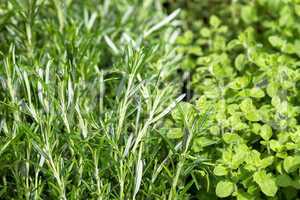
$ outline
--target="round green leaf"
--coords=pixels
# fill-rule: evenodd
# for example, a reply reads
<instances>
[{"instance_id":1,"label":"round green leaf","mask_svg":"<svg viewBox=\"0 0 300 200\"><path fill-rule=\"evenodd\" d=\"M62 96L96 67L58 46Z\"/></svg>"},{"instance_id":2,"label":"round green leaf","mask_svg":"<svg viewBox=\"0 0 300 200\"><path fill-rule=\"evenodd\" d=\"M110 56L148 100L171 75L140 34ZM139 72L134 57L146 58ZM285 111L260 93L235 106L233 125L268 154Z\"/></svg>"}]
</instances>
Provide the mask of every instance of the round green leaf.
<instances>
[{"instance_id":1,"label":"round green leaf","mask_svg":"<svg viewBox=\"0 0 300 200\"><path fill-rule=\"evenodd\" d=\"M260 88L256 87L255 87L251 89L250 92L250 96L256 98L263 98L265 95L264 91Z\"/></svg>"},{"instance_id":2,"label":"round green leaf","mask_svg":"<svg viewBox=\"0 0 300 200\"><path fill-rule=\"evenodd\" d=\"M270 147L272 150L278 152L282 151L282 150L284 146L280 144L280 142L276 140L273 140L273 139L269 141Z\"/></svg>"},{"instance_id":3,"label":"round green leaf","mask_svg":"<svg viewBox=\"0 0 300 200\"><path fill-rule=\"evenodd\" d=\"M272 156L268 156L270 157L267 157L261 160L260 163L260 168L265 168L271 165L272 165L272 164L274 161L274 157Z\"/></svg>"},{"instance_id":4,"label":"round green leaf","mask_svg":"<svg viewBox=\"0 0 300 200\"><path fill-rule=\"evenodd\" d=\"M266 171L257 171L259 172L254 173L253 177L254 181L258 184L261 190L264 194L268 196L273 197L276 195L278 188L276 184L276 179L271 176L271 174L266 174Z\"/></svg>"},{"instance_id":5,"label":"round green leaf","mask_svg":"<svg viewBox=\"0 0 300 200\"><path fill-rule=\"evenodd\" d=\"M268 90L266 90L268 95L271 97L273 97L277 95L278 88L278 84L273 82L272 82L268 84L267 89Z\"/></svg>"},{"instance_id":6,"label":"round green leaf","mask_svg":"<svg viewBox=\"0 0 300 200\"><path fill-rule=\"evenodd\" d=\"M254 122L262 120L261 119L261 118L258 112L257 112L253 110L253 111L245 113L245 116L247 120L252 121Z\"/></svg>"},{"instance_id":7,"label":"round green leaf","mask_svg":"<svg viewBox=\"0 0 300 200\"><path fill-rule=\"evenodd\" d=\"M246 56L244 54L240 54L236 57L235 62L235 68L240 71L242 71L244 68L246 61Z\"/></svg>"},{"instance_id":8,"label":"round green leaf","mask_svg":"<svg viewBox=\"0 0 300 200\"><path fill-rule=\"evenodd\" d=\"M234 133L226 133L223 135L223 139L226 143L230 144L239 143L243 141L243 139L238 135Z\"/></svg>"},{"instance_id":9,"label":"round green leaf","mask_svg":"<svg viewBox=\"0 0 300 200\"><path fill-rule=\"evenodd\" d=\"M228 172L227 168L221 165L217 165L214 169L214 174L217 176L224 176L228 174Z\"/></svg>"},{"instance_id":10,"label":"round green leaf","mask_svg":"<svg viewBox=\"0 0 300 200\"><path fill-rule=\"evenodd\" d=\"M240 105L240 108L243 112L247 120L248 119L250 121L259 121L261 118L259 113L256 108L253 104L252 100L249 98L247 98L243 100Z\"/></svg>"},{"instance_id":11,"label":"round green leaf","mask_svg":"<svg viewBox=\"0 0 300 200\"><path fill-rule=\"evenodd\" d=\"M254 105L253 104L252 100L249 98L247 98L243 100L240 105L240 109L245 113L252 112L250 111L255 111L256 109Z\"/></svg>"},{"instance_id":12,"label":"round green leaf","mask_svg":"<svg viewBox=\"0 0 300 200\"><path fill-rule=\"evenodd\" d=\"M211 30L205 27L201 29L200 32L201 36L205 37L209 38L207 37L210 37L211 33Z\"/></svg>"},{"instance_id":13,"label":"round green leaf","mask_svg":"<svg viewBox=\"0 0 300 200\"><path fill-rule=\"evenodd\" d=\"M293 181L287 174L283 174L276 177L276 182L278 186L283 187L287 187L292 186L293 182Z\"/></svg>"},{"instance_id":14,"label":"round green leaf","mask_svg":"<svg viewBox=\"0 0 300 200\"><path fill-rule=\"evenodd\" d=\"M218 28L216 27L220 26L221 22L219 18L217 16L213 15L214 16L211 16L209 21L210 25L214 27L214 28Z\"/></svg>"},{"instance_id":15,"label":"round green leaf","mask_svg":"<svg viewBox=\"0 0 300 200\"><path fill-rule=\"evenodd\" d=\"M216 187L216 195L221 198L224 198L229 196L233 193L234 189L234 184L232 182L228 181L222 181L218 182L218 183Z\"/></svg>"},{"instance_id":16,"label":"round green leaf","mask_svg":"<svg viewBox=\"0 0 300 200\"><path fill-rule=\"evenodd\" d=\"M286 158L285 159L283 163L283 166L286 172L288 172L288 173L296 171L300 166L300 156L289 156Z\"/></svg>"},{"instance_id":17,"label":"round green leaf","mask_svg":"<svg viewBox=\"0 0 300 200\"><path fill-rule=\"evenodd\" d=\"M268 140L272 137L272 128L268 125L266 124L262 126L260 131L260 135L263 139L267 141Z\"/></svg>"},{"instance_id":18,"label":"round green leaf","mask_svg":"<svg viewBox=\"0 0 300 200\"><path fill-rule=\"evenodd\" d=\"M170 129L167 133L167 137L171 139L178 139L182 137L183 135L183 130L182 132L181 128L174 128Z\"/></svg>"},{"instance_id":19,"label":"round green leaf","mask_svg":"<svg viewBox=\"0 0 300 200\"><path fill-rule=\"evenodd\" d=\"M281 37L275 36L270 36L268 39L271 45L275 47L279 47L279 48L283 46L285 42L285 41L280 38Z\"/></svg>"},{"instance_id":20,"label":"round green leaf","mask_svg":"<svg viewBox=\"0 0 300 200\"><path fill-rule=\"evenodd\" d=\"M230 83L230 88L234 89L235 90L239 90L246 87L249 83L250 81L248 77L246 76L242 76L244 77L239 77L232 81L231 85Z\"/></svg>"},{"instance_id":21,"label":"round green leaf","mask_svg":"<svg viewBox=\"0 0 300 200\"><path fill-rule=\"evenodd\" d=\"M254 6L246 5L248 6L243 6L241 12L241 16L244 22L248 24L249 24L258 20L256 9Z\"/></svg>"},{"instance_id":22,"label":"round green leaf","mask_svg":"<svg viewBox=\"0 0 300 200\"><path fill-rule=\"evenodd\" d=\"M253 123L251 129L251 130L253 133L258 135L260 131L261 127L261 125L257 123Z\"/></svg>"}]
</instances>

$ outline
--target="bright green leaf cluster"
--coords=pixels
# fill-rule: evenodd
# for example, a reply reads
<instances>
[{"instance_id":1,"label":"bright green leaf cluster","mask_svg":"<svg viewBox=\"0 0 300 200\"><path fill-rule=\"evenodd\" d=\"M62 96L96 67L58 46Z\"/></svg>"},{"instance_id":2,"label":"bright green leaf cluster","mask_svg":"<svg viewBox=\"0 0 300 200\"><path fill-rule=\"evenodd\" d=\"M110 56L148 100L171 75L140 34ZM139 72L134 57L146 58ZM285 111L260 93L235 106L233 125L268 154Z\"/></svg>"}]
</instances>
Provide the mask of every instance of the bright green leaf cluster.
<instances>
[{"instance_id":1,"label":"bright green leaf cluster","mask_svg":"<svg viewBox=\"0 0 300 200\"><path fill-rule=\"evenodd\" d=\"M211 125L205 133L194 139L194 154L204 155L213 161L217 160L213 171L216 179L212 184L218 197L225 197L232 196L238 199L264 199L277 196L281 199L293 199L292 191L298 190L299 164L300 130L300 52L300 21L299 10L300 2L296 0L274 0L240 1L219 1L216 5L209 1L190 1L185 4L185 9L182 14L182 19L187 20L181 37L192 36L183 44L178 41L181 46L178 51L183 54L188 62L184 62L183 69L191 72L191 89L195 95L193 99L198 110L205 112L212 109L209 119ZM198 54L191 53L191 49L201 49Z\"/></svg>"}]
</instances>

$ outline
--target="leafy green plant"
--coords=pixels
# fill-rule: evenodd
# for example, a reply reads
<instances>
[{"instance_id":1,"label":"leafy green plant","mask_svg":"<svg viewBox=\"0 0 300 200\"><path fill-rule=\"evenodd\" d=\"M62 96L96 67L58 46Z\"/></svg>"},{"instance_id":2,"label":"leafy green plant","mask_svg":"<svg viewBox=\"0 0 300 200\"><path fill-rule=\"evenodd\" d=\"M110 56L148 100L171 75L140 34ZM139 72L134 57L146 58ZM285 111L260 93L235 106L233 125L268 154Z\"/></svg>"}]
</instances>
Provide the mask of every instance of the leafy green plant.
<instances>
[{"instance_id":1,"label":"leafy green plant","mask_svg":"<svg viewBox=\"0 0 300 200\"><path fill-rule=\"evenodd\" d=\"M266 0L244 1L198 1L178 1L177 4L185 8L181 15L183 22L183 32L177 40L179 47L177 51L185 56L181 68L189 72L191 77L190 87L194 94L194 107L203 112L213 108L209 120L208 131L194 139L193 148L194 152L204 156L215 164L211 183L212 193L221 198L233 196L238 199L256 199L263 198L294 199L299 188L297 184L299 173L299 118L300 114L299 99L299 82L300 78L299 69L299 41L297 37L300 33L299 1L287 0L270 1Z\"/></svg>"}]
</instances>

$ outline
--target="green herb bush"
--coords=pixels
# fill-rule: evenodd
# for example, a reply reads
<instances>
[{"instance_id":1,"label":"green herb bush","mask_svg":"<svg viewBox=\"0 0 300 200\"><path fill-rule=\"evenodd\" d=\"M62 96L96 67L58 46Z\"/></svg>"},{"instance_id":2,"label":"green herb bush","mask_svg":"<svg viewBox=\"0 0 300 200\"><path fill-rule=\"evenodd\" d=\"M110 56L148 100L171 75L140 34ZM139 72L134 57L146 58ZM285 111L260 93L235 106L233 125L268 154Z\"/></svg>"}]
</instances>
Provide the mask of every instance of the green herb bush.
<instances>
[{"instance_id":1,"label":"green herb bush","mask_svg":"<svg viewBox=\"0 0 300 200\"><path fill-rule=\"evenodd\" d=\"M180 59L173 46L178 33L173 22L180 11L176 10L169 15L164 14L161 4L157 1L92 0L76 1L43 0L5 1L0 0L0 174L0 199L150 199L168 198L176 186L173 182L172 175L176 173L176 168L168 167L177 162L168 163L168 155L171 150L160 134L163 126L163 119L183 98L175 84L167 80L172 80Z\"/></svg>"},{"instance_id":2,"label":"green herb bush","mask_svg":"<svg viewBox=\"0 0 300 200\"><path fill-rule=\"evenodd\" d=\"M294 0L258 0L246 1L238 0L232 1L201 0L197 1L183 1L169 2L169 7L180 6L184 8L181 14L182 25L182 34L177 40L178 52L184 55L184 59L181 65L182 69L190 73L190 90L194 92L193 102L194 106L201 112L211 111L209 116L210 126L207 131L200 134L194 139L193 144L194 155L203 155L214 164L210 178L210 188L205 188L212 193L212 197L203 190L198 193L200 199L209 199L230 197L236 199L296 199L299 193L300 143L300 49L300 1Z\"/></svg>"}]
</instances>

